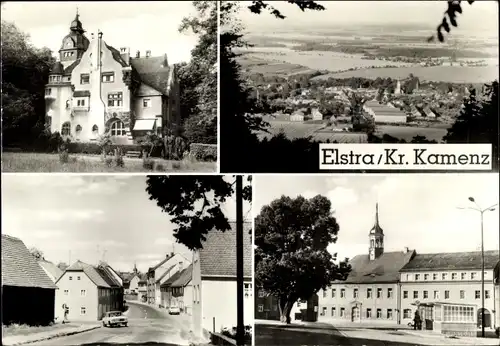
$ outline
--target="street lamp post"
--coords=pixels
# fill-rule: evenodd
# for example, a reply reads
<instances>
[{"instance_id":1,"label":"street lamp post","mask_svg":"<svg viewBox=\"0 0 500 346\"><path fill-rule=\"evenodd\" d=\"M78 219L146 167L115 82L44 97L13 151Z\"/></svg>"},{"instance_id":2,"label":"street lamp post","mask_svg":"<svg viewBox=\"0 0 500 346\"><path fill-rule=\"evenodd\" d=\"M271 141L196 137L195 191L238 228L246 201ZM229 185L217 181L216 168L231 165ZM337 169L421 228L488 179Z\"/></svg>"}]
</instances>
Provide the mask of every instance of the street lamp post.
<instances>
[{"instance_id":1,"label":"street lamp post","mask_svg":"<svg viewBox=\"0 0 500 346\"><path fill-rule=\"evenodd\" d=\"M484 272L485 268L484 257L484 247L483 224L483 216L486 211L494 211L497 204L491 206L487 208L483 209L480 207L473 197L468 197L469 201L473 202L477 207L477 208L470 207L466 209L471 209L480 212L481 228L481 270L482 268L481 275L481 302L482 306L481 313L481 333L482 337L485 337L485 324L484 289Z\"/></svg>"}]
</instances>

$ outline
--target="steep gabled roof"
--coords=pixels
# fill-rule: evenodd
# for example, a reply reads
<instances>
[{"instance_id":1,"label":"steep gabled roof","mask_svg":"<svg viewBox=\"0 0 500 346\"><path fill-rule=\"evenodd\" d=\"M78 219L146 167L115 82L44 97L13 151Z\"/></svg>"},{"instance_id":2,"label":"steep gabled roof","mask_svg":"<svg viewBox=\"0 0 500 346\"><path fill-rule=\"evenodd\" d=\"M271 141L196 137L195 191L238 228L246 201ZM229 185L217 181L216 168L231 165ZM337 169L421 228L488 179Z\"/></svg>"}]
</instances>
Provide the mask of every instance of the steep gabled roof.
<instances>
[{"instance_id":1,"label":"steep gabled roof","mask_svg":"<svg viewBox=\"0 0 500 346\"><path fill-rule=\"evenodd\" d=\"M183 271L178 271L175 273L160 286L162 288L170 287L172 284L174 282L179 278L182 272Z\"/></svg>"},{"instance_id":2,"label":"steep gabled roof","mask_svg":"<svg viewBox=\"0 0 500 346\"><path fill-rule=\"evenodd\" d=\"M208 232L206 241L202 244L203 248L199 250L200 263L201 267L201 276L224 277L231 277L236 278L236 222L230 222L231 229L225 232L214 230ZM252 277L252 270L251 266L252 262L252 250L251 235L248 233L251 228L251 223L245 221L243 229L244 277Z\"/></svg>"},{"instance_id":3,"label":"steep gabled roof","mask_svg":"<svg viewBox=\"0 0 500 346\"><path fill-rule=\"evenodd\" d=\"M481 270L482 264L481 254L480 250L475 252L438 253L426 254L418 254L400 270L402 272L423 271L446 270L467 270L476 269ZM494 269L499 262L499 256L498 251L484 251L484 257L485 269Z\"/></svg>"},{"instance_id":4,"label":"steep gabled roof","mask_svg":"<svg viewBox=\"0 0 500 346\"><path fill-rule=\"evenodd\" d=\"M64 75L71 75L72 72L76 66L80 63L81 59L78 59L64 69Z\"/></svg>"},{"instance_id":5,"label":"steep gabled roof","mask_svg":"<svg viewBox=\"0 0 500 346\"><path fill-rule=\"evenodd\" d=\"M175 266L175 264L171 266L156 280L156 283L161 282L161 281L165 276L171 272L171 271Z\"/></svg>"},{"instance_id":6,"label":"steep gabled roof","mask_svg":"<svg viewBox=\"0 0 500 346\"><path fill-rule=\"evenodd\" d=\"M175 68L168 66L166 55L165 56L137 58L130 58L131 65L136 72L141 82L149 86L165 95L168 95L169 91L171 69Z\"/></svg>"},{"instance_id":7,"label":"steep gabled roof","mask_svg":"<svg viewBox=\"0 0 500 346\"><path fill-rule=\"evenodd\" d=\"M128 66L121 56L120 52L118 50L111 46L105 43L105 46L110 50L115 61L119 62L122 66L123 67L124 67Z\"/></svg>"},{"instance_id":8,"label":"steep gabled roof","mask_svg":"<svg viewBox=\"0 0 500 346\"><path fill-rule=\"evenodd\" d=\"M386 252L374 260L370 260L368 255L360 255L356 256L351 260L349 262L352 268L350 273L345 281L336 281L336 283L373 283L382 282L386 283L393 282L395 283L399 281L399 272L411 259L415 254L415 250L410 250L407 252Z\"/></svg>"},{"instance_id":9,"label":"steep gabled roof","mask_svg":"<svg viewBox=\"0 0 500 346\"><path fill-rule=\"evenodd\" d=\"M171 287L185 287L192 279L192 265L189 265L188 267L183 270L182 271L179 276L171 285Z\"/></svg>"},{"instance_id":10,"label":"steep gabled roof","mask_svg":"<svg viewBox=\"0 0 500 346\"><path fill-rule=\"evenodd\" d=\"M2 286L8 286L31 287L51 289L57 289L57 287L31 254L23 242L18 238L2 234L1 241L1 246Z\"/></svg>"},{"instance_id":11,"label":"steep gabled roof","mask_svg":"<svg viewBox=\"0 0 500 346\"><path fill-rule=\"evenodd\" d=\"M41 260L37 263L48 273L53 277L54 277L55 282L63 273L64 272L53 263L49 261L43 260Z\"/></svg>"},{"instance_id":12,"label":"steep gabled roof","mask_svg":"<svg viewBox=\"0 0 500 346\"><path fill-rule=\"evenodd\" d=\"M95 267L78 260L78 261L66 269L66 272L81 272L85 273L94 284L99 287L109 288L116 287L120 287L120 285L109 271L105 266ZM60 280L61 276L58 281Z\"/></svg>"},{"instance_id":13,"label":"steep gabled roof","mask_svg":"<svg viewBox=\"0 0 500 346\"><path fill-rule=\"evenodd\" d=\"M156 265L153 267L149 268L148 272L153 271L154 271L164 264L169 260L176 254L173 253L169 253L171 254L167 254L165 259L164 259Z\"/></svg>"}]
</instances>

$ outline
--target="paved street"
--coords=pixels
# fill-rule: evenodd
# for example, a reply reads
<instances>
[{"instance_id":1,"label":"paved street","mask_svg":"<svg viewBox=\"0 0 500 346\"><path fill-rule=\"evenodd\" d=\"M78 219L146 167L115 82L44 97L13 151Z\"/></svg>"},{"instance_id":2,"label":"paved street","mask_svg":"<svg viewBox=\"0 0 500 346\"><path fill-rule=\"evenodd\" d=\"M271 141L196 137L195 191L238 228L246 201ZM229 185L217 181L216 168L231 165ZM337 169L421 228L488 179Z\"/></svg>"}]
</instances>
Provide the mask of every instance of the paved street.
<instances>
[{"instance_id":1,"label":"paved street","mask_svg":"<svg viewBox=\"0 0 500 346\"><path fill-rule=\"evenodd\" d=\"M121 327L107 328L103 327L84 333L68 336L31 344L29 345L49 345L53 346L62 345L66 346L100 344L127 345L141 343L154 342L160 345L189 345L189 319L184 316L170 316L166 312L146 305L129 302L130 310L126 313L129 319L128 327Z\"/></svg>"}]
</instances>

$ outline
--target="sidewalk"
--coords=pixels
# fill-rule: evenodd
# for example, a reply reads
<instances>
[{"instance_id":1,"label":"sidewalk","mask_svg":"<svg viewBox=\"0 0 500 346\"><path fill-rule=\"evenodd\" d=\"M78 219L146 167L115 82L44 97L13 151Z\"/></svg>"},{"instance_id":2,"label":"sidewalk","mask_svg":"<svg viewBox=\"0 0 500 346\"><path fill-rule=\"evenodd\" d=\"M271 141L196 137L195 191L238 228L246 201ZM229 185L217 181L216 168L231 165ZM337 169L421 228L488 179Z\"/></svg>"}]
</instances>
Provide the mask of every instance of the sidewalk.
<instances>
[{"instance_id":1,"label":"sidewalk","mask_svg":"<svg viewBox=\"0 0 500 346\"><path fill-rule=\"evenodd\" d=\"M96 323L87 323L83 324L77 323L70 323L65 326L60 326L62 327L56 329L43 331L26 335L14 335L2 337L2 344L8 346L22 345L24 344L48 340L53 339L59 337L72 335L77 334L96 329L101 327L101 325Z\"/></svg>"}]
</instances>

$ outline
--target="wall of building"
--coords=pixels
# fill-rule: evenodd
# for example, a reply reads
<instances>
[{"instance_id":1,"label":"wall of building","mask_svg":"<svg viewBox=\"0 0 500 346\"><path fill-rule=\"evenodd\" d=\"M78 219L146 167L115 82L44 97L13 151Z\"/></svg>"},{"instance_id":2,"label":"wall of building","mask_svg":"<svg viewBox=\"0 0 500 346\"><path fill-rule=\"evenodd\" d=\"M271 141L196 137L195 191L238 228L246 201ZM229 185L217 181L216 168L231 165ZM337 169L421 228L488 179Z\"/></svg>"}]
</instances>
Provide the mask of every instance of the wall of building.
<instances>
[{"instance_id":1,"label":"wall of building","mask_svg":"<svg viewBox=\"0 0 500 346\"><path fill-rule=\"evenodd\" d=\"M136 274L130 281L129 286L129 290L133 292L138 292L139 290L139 282L140 280L138 276Z\"/></svg>"},{"instance_id":2,"label":"wall of building","mask_svg":"<svg viewBox=\"0 0 500 346\"><path fill-rule=\"evenodd\" d=\"M220 332L222 328L226 327L230 329L236 326L237 320L237 308L236 304L237 298L237 287L235 279L209 278L203 278L201 287L203 312L202 319L202 327L206 330L212 332L214 327L214 318L215 320L215 332ZM249 296L244 298L244 312L245 310L244 321L245 325L253 324L253 312L254 308L253 301L253 297ZM249 278L245 282L252 283Z\"/></svg>"},{"instance_id":3,"label":"wall of building","mask_svg":"<svg viewBox=\"0 0 500 346\"><path fill-rule=\"evenodd\" d=\"M72 94L71 85L48 85L45 89L50 88L53 99L46 99L46 114L51 113L51 124L50 129L52 133L57 132L61 133L63 123L68 122L72 122L71 113L71 107L66 108L66 101L69 101L71 103ZM75 132L76 123L72 123L71 128L72 133L76 133Z\"/></svg>"},{"instance_id":4,"label":"wall of building","mask_svg":"<svg viewBox=\"0 0 500 346\"><path fill-rule=\"evenodd\" d=\"M202 320L202 316L203 312L201 303L202 299L202 292L201 287L202 283L201 278L201 268L200 263L199 252L194 252L193 255L192 282L191 280L193 297L192 298L192 317L193 331L195 335L199 336L203 336Z\"/></svg>"},{"instance_id":5,"label":"wall of building","mask_svg":"<svg viewBox=\"0 0 500 346\"><path fill-rule=\"evenodd\" d=\"M376 123L406 123L407 121L407 116L405 115L398 116L392 115L388 116L380 115L376 115L375 114L374 119Z\"/></svg>"},{"instance_id":6,"label":"wall of building","mask_svg":"<svg viewBox=\"0 0 500 346\"><path fill-rule=\"evenodd\" d=\"M397 283L377 284L342 284L334 284L325 291L321 290L318 293L319 298L318 317L318 321L333 321L337 320L352 321L352 307L358 306L360 313L360 318L357 322L369 321L389 323L398 323L398 299L397 294L398 290ZM367 290L371 288L371 298L367 298ZM367 309L371 309L371 318L367 318ZM377 310L380 309L382 316L377 319ZM341 290L345 289L345 295L343 299L341 296ZM356 299L354 296L354 290L358 289L358 295ZM378 289L381 289L381 297L377 298ZM391 298L388 298L389 289L392 290ZM388 317L388 309L392 314L392 318ZM341 316L342 307L344 310L343 316ZM333 296L331 291L335 290Z\"/></svg>"},{"instance_id":7,"label":"wall of building","mask_svg":"<svg viewBox=\"0 0 500 346\"><path fill-rule=\"evenodd\" d=\"M155 119L157 115L162 115L162 95L157 96L145 96L135 97L133 106L135 114L137 119ZM151 107L143 107L143 103L144 99L151 99Z\"/></svg>"},{"instance_id":8,"label":"wall of building","mask_svg":"<svg viewBox=\"0 0 500 346\"><path fill-rule=\"evenodd\" d=\"M69 308L68 320L73 321L94 321L98 320L98 291L97 287L82 270L79 272L65 272L61 277L56 284L59 288L56 293L55 315L58 321L63 320L64 316L63 304L66 304ZM85 306L85 314L81 314L81 308ZM85 294L83 297L80 290L85 290ZM68 290L67 294L64 290Z\"/></svg>"},{"instance_id":9,"label":"wall of building","mask_svg":"<svg viewBox=\"0 0 500 346\"><path fill-rule=\"evenodd\" d=\"M47 325L54 321L54 313L55 289L46 289L34 287L6 286L2 286L2 324L5 325L16 323L20 325L26 324L32 326Z\"/></svg>"},{"instance_id":10,"label":"wall of building","mask_svg":"<svg viewBox=\"0 0 500 346\"><path fill-rule=\"evenodd\" d=\"M182 299L182 303L184 310L185 313L190 315L192 314L193 302L193 289L192 282L191 282L186 286L184 288L184 293Z\"/></svg>"}]
</instances>

